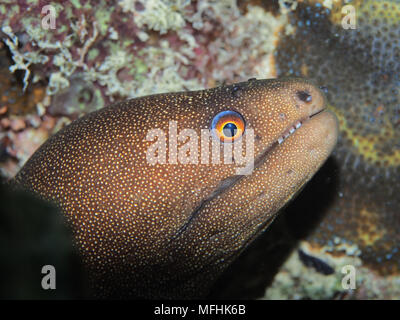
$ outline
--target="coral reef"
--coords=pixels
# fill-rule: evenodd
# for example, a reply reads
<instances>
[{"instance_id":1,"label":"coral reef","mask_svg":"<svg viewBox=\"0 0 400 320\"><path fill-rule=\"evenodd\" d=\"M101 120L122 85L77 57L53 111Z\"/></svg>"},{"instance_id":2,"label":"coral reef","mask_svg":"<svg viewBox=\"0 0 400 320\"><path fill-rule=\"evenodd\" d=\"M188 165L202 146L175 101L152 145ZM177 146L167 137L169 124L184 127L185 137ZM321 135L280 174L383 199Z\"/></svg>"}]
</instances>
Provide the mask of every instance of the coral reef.
<instances>
[{"instance_id":1,"label":"coral reef","mask_svg":"<svg viewBox=\"0 0 400 320\"><path fill-rule=\"evenodd\" d=\"M335 247L334 238L338 237L348 242L356 244L360 247L362 260L373 268L384 274L398 274L400 262L400 232L400 199L397 194L400 187L400 90L400 56L398 35L400 31L400 3L396 1L354 1L353 5L357 14L357 24L354 29L343 29L341 22L344 15L341 11L342 7L352 2L337 1L328 8L319 2L312 1L300 3L291 16L291 22L296 28L295 33L283 37L277 47L275 58L279 75L305 76L313 79L327 87L330 106L339 117L341 132L338 146L333 154L338 163L340 179L336 197L319 227L309 238L311 243Z\"/></svg>"},{"instance_id":2,"label":"coral reef","mask_svg":"<svg viewBox=\"0 0 400 320\"><path fill-rule=\"evenodd\" d=\"M340 249L343 250L343 254L335 256L323 251L319 251L319 248L314 248L307 242L303 241L299 245L298 249L293 251L282 267L262 299L339 299L343 300L360 299L400 299L400 279L394 276L385 278L378 274L363 266L363 263L359 256L360 252L355 245L342 245ZM305 264L301 257L303 250L312 256L316 256L333 269L333 273L327 274L316 270ZM343 272L342 268L349 265L355 267L356 273L354 289L343 288L342 282L347 272Z\"/></svg>"}]
</instances>

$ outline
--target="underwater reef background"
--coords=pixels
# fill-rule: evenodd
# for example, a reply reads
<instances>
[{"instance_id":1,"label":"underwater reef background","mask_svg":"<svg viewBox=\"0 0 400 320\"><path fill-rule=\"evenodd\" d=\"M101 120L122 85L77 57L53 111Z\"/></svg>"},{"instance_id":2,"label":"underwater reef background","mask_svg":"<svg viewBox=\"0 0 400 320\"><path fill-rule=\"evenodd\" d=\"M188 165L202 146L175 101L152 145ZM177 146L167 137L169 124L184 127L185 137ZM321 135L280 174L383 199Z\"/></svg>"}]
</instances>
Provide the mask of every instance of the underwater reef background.
<instances>
[{"instance_id":1,"label":"underwater reef background","mask_svg":"<svg viewBox=\"0 0 400 320\"><path fill-rule=\"evenodd\" d=\"M297 1L171 0L57 1L9 1L0 2L0 171L5 178L12 178L27 159L47 138L78 117L118 100L162 92L201 89L254 78L267 78L281 76L300 76L309 78L326 88L329 106L339 117L341 132L338 145L329 161L265 233L233 264L211 293L211 297L281 299L400 299L400 90L400 1L341 1ZM357 268L357 288L349 291L342 288L342 267L351 264ZM343 29L342 22L346 14L341 11L345 5L351 5L356 15L355 29ZM48 23L48 11L41 11L49 3L56 11L55 29L44 29L42 22Z\"/></svg>"}]
</instances>

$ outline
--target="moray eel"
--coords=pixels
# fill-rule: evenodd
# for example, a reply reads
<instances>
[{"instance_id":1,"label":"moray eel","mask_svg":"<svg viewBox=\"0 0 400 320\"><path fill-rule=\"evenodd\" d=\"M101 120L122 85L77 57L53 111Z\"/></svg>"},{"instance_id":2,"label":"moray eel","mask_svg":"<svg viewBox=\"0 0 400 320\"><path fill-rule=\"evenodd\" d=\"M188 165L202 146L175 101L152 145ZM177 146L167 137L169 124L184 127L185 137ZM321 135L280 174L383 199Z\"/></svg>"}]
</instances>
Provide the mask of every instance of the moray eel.
<instances>
[{"instance_id":1,"label":"moray eel","mask_svg":"<svg viewBox=\"0 0 400 320\"><path fill-rule=\"evenodd\" d=\"M76 120L47 141L28 161L14 179L14 183L58 204L72 229L77 245L89 272L96 297L105 298L197 298L205 295L218 276L244 249L258 235L270 225L279 210L313 175L328 157L336 142L338 129L335 114L325 110L325 95L310 82L301 79L259 80L252 79L246 82L199 91L158 94L117 103ZM215 127L217 134L209 136L210 148L216 140L216 150L222 154L228 145L235 147L241 142L242 156L253 148L254 168L239 165L236 154L219 163L184 163L176 158L177 153L183 155L204 151L199 144L193 149L184 149L187 141L179 137L182 130L192 129L197 137ZM159 161L152 161L148 156L149 149L159 142L165 142L161 135L154 139L149 139L149 132L166 132L166 152L159 148L154 154ZM177 136L179 145L171 143Z\"/></svg>"},{"instance_id":2,"label":"moray eel","mask_svg":"<svg viewBox=\"0 0 400 320\"><path fill-rule=\"evenodd\" d=\"M399 195L400 185L400 52L399 48L400 20L400 0L382 1L335 1L330 9L325 7L322 1L309 0L299 3L295 11L291 13L290 20L295 29L291 35L282 34L275 55L275 59L278 76L296 76L310 78L319 83L323 83L328 89L327 97L330 104L329 108L338 116L340 125L338 144L333 153L333 158L337 162L339 182L335 198L325 214L321 224L308 238L314 246L338 253L342 245L357 246L361 253L361 258L364 264L383 275L400 274L400 199ZM345 16L341 9L347 4L353 6L356 17L355 29L343 29L342 20Z\"/></svg>"}]
</instances>

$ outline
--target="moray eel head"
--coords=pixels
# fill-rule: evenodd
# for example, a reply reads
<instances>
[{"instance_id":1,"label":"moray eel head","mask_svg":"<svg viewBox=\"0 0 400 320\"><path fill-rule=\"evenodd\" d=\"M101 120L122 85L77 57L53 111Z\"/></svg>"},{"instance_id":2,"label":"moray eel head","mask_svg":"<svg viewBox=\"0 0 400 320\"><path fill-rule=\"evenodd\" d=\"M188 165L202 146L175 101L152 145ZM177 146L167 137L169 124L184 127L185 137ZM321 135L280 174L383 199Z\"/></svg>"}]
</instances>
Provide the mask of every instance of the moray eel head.
<instances>
[{"instance_id":1,"label":"moray eel head","mask_svg":"<svg viewBox=\"0 0 400 320\"><path fill-rule=\"evenodd\" d=\"M337 136L337 121L333 114L325 110L325 96L316 86L302 79L275 79L271 80L255 80L199 91L153 95L121 102L82 117L49 139L32 157L15 177L14 182L59 205L74 233L77 246L93 280L93 288L99 297L186 298L203 296L221 273L259 233L266 229L282 206L309 180L327 158L335 145ZM220 156L219 162L212 158L216 153ZM232 136L224 141L220 135ZM204 135L207 139L195 139Z\"/></svg>"}]
</instances>

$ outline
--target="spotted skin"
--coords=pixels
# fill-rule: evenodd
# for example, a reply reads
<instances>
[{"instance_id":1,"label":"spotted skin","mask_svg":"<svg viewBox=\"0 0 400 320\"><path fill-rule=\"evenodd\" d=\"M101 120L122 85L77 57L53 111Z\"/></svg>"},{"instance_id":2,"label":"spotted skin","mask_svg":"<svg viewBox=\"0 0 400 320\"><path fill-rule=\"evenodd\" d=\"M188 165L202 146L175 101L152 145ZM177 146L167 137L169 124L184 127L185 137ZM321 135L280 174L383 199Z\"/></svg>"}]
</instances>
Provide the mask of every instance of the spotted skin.
<instances>
[{"instance_id":1,"label":"spotted skin","mask_svg":"<svg viewBox=\"0 0 400 320\"><path fill-rule=\"evenodd\" d=\"M299 3L297 9L290 15L291 22L295 29L292 35L283 35L275 53L277 72L279 76L303 76L308 77L327 87L330 107L338 116L340 127L338 145L333 154L338 166L339 183L337 193L320 226L310 235L309 240L318 247L328 246L332 249L335 239L351 245L357 245L361 251L361 257L364 263L382 275L399 274L400 258L400 196L400 49L400 1L368 1L345 2L355 6L357 21L356 29L343 29L341 23L343 15L341 10L345 1L335 1L331 10L324 7L321 1L306 1Z\"/></svg>"},{"instance_id":2,"label":"spotted skin","mask_svg":"<svg viewBox=\"0 0 400 320\"><path fill-rule=\"evenodd\" d=\"M72 123L47 141L28 161L14 179L15 183L57 203L63 211L74 233L77 245L92 277L93 289L99 298L191 298L204 296L219 275L250 242L271 223L277 212L319 168L328 156L336 142L337 130L336 116L324 110L325 98L322 92L309 82L299 79L255 80L201 91L159 94L121 102L89 114ZM236 175L237 163L203 164L164 163L150 164L146 158L147 150L154 142L145 139L149 131L157 127L168 134L171 121L176 121L179 131L185 128L193 128L200 138L201 129L208 129L214 116L223 110L233 110L241 114L247 123L243 141L250 128L254 130L255 169L248 175ZM281 144L276 141L300 119L304 124ZM220 152L225 145L219 144ZM311 97L305 100L304 93ZM243 143L246 153L248 145Z\"/></svg>"}]
</instances>

